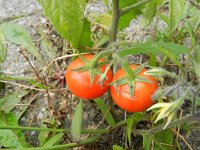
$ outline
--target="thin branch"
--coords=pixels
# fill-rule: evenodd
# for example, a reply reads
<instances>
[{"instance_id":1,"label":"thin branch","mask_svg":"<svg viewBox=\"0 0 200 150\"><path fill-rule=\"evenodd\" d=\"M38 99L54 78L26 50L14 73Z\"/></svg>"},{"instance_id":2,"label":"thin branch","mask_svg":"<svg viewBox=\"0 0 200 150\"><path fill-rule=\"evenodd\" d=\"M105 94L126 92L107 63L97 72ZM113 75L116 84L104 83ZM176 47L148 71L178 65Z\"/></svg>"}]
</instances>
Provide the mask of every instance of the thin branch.
<instances>
[{"instance_id":1,"label":"thin branch","mask_svg":"<svg viewBox=\"0 0 200 150\"><path fill-rule=\"evenodd\" d=\"M130 11L136 8L137 7L138 7L147 3L153 0L144 0L142 1L141 1L130 6L128 6L122 9L120 14L121 16L124 15Z\"/></svg>"},{"instance_id":2,"label":"thin branch","mask_svg":"<svg viewBox=\"0 0 200 150\"><path fill-rule=\"evenodd\" d=\"M193 149L189 144L184 138L181 134L176 131L172 129L171 129L173 132L177 134L179 138L181 138L184 143L188 146L189 150L193 150Z\"/></svg>"},{"instance_id":3,"label":"thin branch","mask_svg":"<svg viewBox=\"0 0 200 150\"><path fill-rule=\"evenodd\" d=\"M112 42L116 41L117 35L118 24L120 16L119 1L120 0L112 0L112 22L110 32L109 43L114 43Z\"/></svg>"}]
</instances>

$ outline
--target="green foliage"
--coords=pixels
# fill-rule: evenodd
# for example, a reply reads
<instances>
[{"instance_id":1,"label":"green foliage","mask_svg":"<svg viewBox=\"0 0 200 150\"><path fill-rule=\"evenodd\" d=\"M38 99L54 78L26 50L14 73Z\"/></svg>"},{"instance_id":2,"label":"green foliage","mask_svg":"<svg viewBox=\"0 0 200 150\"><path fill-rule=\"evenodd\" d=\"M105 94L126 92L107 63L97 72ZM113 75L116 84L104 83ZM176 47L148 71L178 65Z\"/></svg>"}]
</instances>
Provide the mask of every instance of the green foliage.
<instances>
[{"instance_id":1,"label":"green foliage","mask_svg":"<svg viewBox=\"0 0 200 150\"><path fill-rule=\"evenodd\" d=\"M71 126L71 130L73 138L73 140L78 141L80 140L80 138L82 127L82 103L83 103L81 99L79 103L80 104L78 104L72 120Z\"/></svg>"},{"instance_id":2,"label":"green foliage","mask_svg":"<svg viewBox=\"0 0 200 150\"><path fill-rule=\"evenodd\" d=\"M5 23L0 26L0 28L3 32L5 36L6 40L7 40L21 46L26 50L32 55L36 57L39 61L43 62L42 57L42 56L39 51L38 49L33 42L31 37L30 35L25 28L19 25L10 23Z\"/></svg>"},{"instance_id":3,"label":"green foliage","mask_svg":"<svg viewBox=\"0 0 200 150\"><path fill-rule=\"evenodd\" d=\"M136 126L140 121L144 119L144 115L141 113L135 113L133 114L128 118L127 123L127 134L128 140L130 145L132 145L132 138L131 140L132 129L136 127Z\"/></svg>"},{"instance_id":4,"label":"green foliage","mask_svg":"<svg viewBox=\"0 0 200 150\"><path fill-rule=\"evenodd\" d=\"M0 132L0 147L2 147L2 146L6 148L19 148L28 147L29 145L29 143L28 145L24 136L21 131L17 130L13 131L14 130L1 129ZM0 112L0 124L6 126L18 126L18 122L13 113L10 113L6 114L1 111Z\"/></svg>"},{"instance_id":5,"label":"green foliage","mask_svg":"<svg viewBox=\"0 0 200 150\"><path fill-rule=\"evenodd\" d=\"M113 127L116 123L116 122L111 113L109 110L109 109L102 99L100 98L96 98L98 99L95 99L96 104L97 104L101 111L104 116L103 117L105 118L109 125Z\"/></svg>"},{"instance_id":6,"label":"green foliage","mask_svg":"<svg viewBox=\"0 0 200 150\"><path fill-rule=\"evenodd\" d=\"M22 97L28 93L29 92L25 90L23 91L14 92L10 93L2 98L0 98L0 111L2 108L5 113L8 113L17 106L14 106L19 103L21 101L21 97Z\"/></svg>"},{"instance_id":7,"label":"green foliage","mask_svg":"<svg viewBox=\"0 0 200 150\"><path fill-rule=\"evenodd\" d=\"M189 8L188 5L189 7L188 3L187 5L185 4L186 2L182 0L178 0L174 1L175 0L169 0L169 29L170 33L174 32L174 31L177 27L182 19L185 19L186 16Z\"/></svg>"},{"instance_id":8,"label":"green foliage","mask_svg":"<svg viewBox=\"0 0 200 150\"><path fill-rule=\"evenodd\" d=\"M84 15L84 9L86 2L85 0L72 0L74 1L68 0L60 0L62 1L54 0L38 0L38 1L43 8L45 14L49 19L55 28L58 33L66 40L70 43L73 48L78 48L84 46L91 46L92 42L91 42L89 34L90 34L90 27L89 22L85 20Z\"/></svg>"},{"instance_id":9,"label":"green foliage","mask_svg":"<svg viewBox=\"0 0 200 150\"><path fill-rule=\"evenodd\" d=\"M120 146L116 145L113 145L112 148L114 150L124 150L124 148Z\"/></svg>"},{"instance_id":10,"label":"green foliage","mask_svg":"<svg viewBox=\"0 0 200 150\"><path fill-rule=\"evenodd\" d=\"M7 46L5 42L6 42L5 36L3 31L0 27L0 63L4 62L6 57L7 51Z\"/></svg>"},{"instance_id":11,"label":"green foliage","mask_svg":"<svg viewBox=\"0 0 200 150\"><path fill-rule=\"evenodd\" d=\"M119 24L119 30L121 30L129 25L130 21L137 17L140 13L141 15L141 12L139 8L138 8L131 10L131 11L124 15L120 17L120 18L118 26ZM134 4L138 2L138 0L120 0L120 8L123 8L130 5Z\"/></svg>"},{"instance_id":12,"label":"green foliage","mask_svg":"<svg viewBox=\"0 0 200 150\"><path fill-rule=\"evenodd\" d=\"M58 133L55 135L46 142L43 146L44 147L52 146L56 144L60 141L64 134L65 133Z\"/></svg>"},{"instance_id":13,"label":"green foliage","mask_svg":"<svg viewBox=\"0 0 200 150\"><path fill-rule=\"evenodd\" d=\"M155 134L153 138L155 142L154 149L155 150L171 150L175 149L173 147L173 142L174 136L172 132L171 133L170 129L166 129L168 130L164 130L160 132Z\"/></svg>"},{"instance_id":14,"label":"green foliage","mask_svg":"<svg viewBox=\"0 0 200 150\"><path fill-rule=\"evenodd\" d=\"M197 77L200 77L200 46L198 46L194 49L194 53L193 51L194 55L193 63L194 69L195 72Z\"/></svg>"},{"instance_id":15,"label":"green foliage","mask_svg":"<svg viewBox=\"0 0 200 150\"><path fill-rule=\"evenodd\" d=\"M163 0L152 0L151 2L147 3L144 11L142 17L143 15L143 18L142 22L143 26L148 26L153 20L153 19L155 16L157 12L158 7L159 7Z\"/></svg>"}]
</instances>

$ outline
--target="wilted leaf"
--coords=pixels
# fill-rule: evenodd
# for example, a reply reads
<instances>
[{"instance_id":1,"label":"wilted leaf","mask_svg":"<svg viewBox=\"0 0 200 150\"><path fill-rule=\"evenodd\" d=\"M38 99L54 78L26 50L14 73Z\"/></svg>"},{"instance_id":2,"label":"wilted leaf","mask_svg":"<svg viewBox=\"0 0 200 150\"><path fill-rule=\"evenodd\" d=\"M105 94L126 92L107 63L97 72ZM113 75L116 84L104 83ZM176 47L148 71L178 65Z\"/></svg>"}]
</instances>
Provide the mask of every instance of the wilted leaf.
<instances>
[{"instance_id":1,"label":"wilted leaf","mask_svg":"<svg viewBox=\"0 0 200 150\"><path fill-rule=\"evenodd\" d=\"M82 125L82 101L81 99L78 105L77 105L75 113L72 120L71 129L72 134L73 138L73 140L78 141L79 141L81 133Z\"/></svg>"},{"instance_id":2,"label":"wilted leaf","mask_svg":"<svg viewBox=\"0 0 200 150\"><path fill-rule=\"evenodd\" d=\"M11 23L5 23L0 26L2 29L4 33L7 40L21 46L27 50L30 54L36 57L39 61L43 62L42 57L38 49L33 42L31 37L30 35L25 28L19 25Z\"/></svg>"}]
</instances>

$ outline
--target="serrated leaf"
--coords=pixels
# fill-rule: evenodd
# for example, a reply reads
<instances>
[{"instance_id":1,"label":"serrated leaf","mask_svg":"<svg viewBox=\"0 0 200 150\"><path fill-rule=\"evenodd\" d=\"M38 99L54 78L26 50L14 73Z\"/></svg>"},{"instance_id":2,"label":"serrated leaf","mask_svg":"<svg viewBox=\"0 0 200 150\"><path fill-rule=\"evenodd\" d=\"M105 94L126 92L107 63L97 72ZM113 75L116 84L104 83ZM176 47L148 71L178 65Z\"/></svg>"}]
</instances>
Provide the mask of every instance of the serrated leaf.
<instances>
[{"instance_id":1,"label":"serrated leaf","mask_svg":"<svg viewBox=\"0 0 200 150\"><path fill-rule=\"evenodd\" d=\"M80 102L78 104L76 108L76 110L73 117L71 126L71 130L72 136L74 141L79 141L80 139L81 132L82 126L82 103L83 103L81 99Z\"/></svg>"},{"instance_id":2,"label":"serrated leaf","mask_svg":"<svg viewBox=\"0 0 200 150\"><path fill-rule=\"evenodd\" d=\"M85 45L89 46L91 45L91 41L89 35L89 28L88 22L85 22L84 15L84 9L86 2L86 0L38 0L38 1L43 8L45 14L49 19L55 28L58 33L66 40L71 44L73 48L77 48L81 46L85 46ZM84 41L86 41L86 43L82 42L84 36ZM83 24L86 23L85 25ZM85 44L83 45L80 44Z\"/></svg>"},{"instance_id":3,"label":"serrated leaf","mask_svg":"<svg viewBox=\"0 0 200 150\"><path fill-rule=\"evenodd\" d=\"M25 28L19 25L11 23L4 23L6 24L2 24L0 27L2 29L7 40L23 47L26 50L32 55L38 59L39 61L43 62L42 57L42 56L39 51L38 49L33 42L31 37L30 35Z\"/></svg>"},{"instance_id":4,"label":"serrated leaf","mask_svg":"<svg viewBox=\"0 0 200 150\"><path fill-rule=\"evenodd\" d=\"M0 63L4 62L7 54L7 46L5 42L6 42L5 36L2 29L0 27Z\"/></svg>"},{"instance_id":5,"label":"serrated leaf","mask_svg":"<svg viewBox=\"0 0 200 150\"><path fill-rule=\"evenodd\" d=\"M55 135L46 142L43 146L44 147L52 146L59 142L63 136L65 134L63 133L58 133Z\"/></svg>"},{"instance_id":6,"label":"serrated leaf","mask_svg":"<svg viewBox=\"0 0 200 150\"><path fill-rule=\"evenodd\" d=\"M29 144L27 143L25 138L21 131L17 130L13 130L1 129L0 132L0 147L2 147L2 146L6 148L22 148L29 147ZM4 126L18 126L18 122L13 113L10 113L6 114L0 111L0 124Z\"/></svg>"},{"instance_id":7,"label":"serrated leaf","mask_svg":"<svg viewBox=\"0 0 200 150\"><path fill-rule=\"evenodd\" d=\"M104 102L101 98L97 98L96 100L95 98L95 103L97 104L101 111L104 116L103 116L106 120L109 125L113 127L116 123L116 122L108 108Z\"/></svg>"}]
</instances>

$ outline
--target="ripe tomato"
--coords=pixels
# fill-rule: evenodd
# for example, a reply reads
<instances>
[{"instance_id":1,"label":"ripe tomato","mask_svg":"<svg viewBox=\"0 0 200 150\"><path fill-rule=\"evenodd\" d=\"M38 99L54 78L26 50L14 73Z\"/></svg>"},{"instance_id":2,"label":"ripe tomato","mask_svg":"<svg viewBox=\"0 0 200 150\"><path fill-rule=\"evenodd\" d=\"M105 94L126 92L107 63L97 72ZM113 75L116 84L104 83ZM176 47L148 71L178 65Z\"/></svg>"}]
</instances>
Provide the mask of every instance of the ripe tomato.
<instances>
[{"instance_id":1,"label":"ripe tomato","mask_svg":"<svg viewBox=\"0 0 200 150\"><path fill-rule=\"evenodd\" d=\"M91 81L89 71L82 71L78 72L76 71L72 71L72 69L76 69L85 65L85 62L84 62L79 58L70 63L66 71L66 72L65 76L68 87L73 94L81 98L86 99L93 99L101 96L109 89L109 85L107 85L111 82L112 78L112 72L109 68L109 70L106 75L107 77L102 86L101 85L97 83L100 77L98 77L100 76L95 74L93 84L91 84ZM88 60L90 60L95 56L91 54L89 55L84 55L84 57ZM103 73L106 69L107 65L104 65L98 68ZM101 62L105 60L101 59L99 61Z\"/></svg>"},{"instance_id":2,"label":"ripe tomato","mask_svg":"<svg viewBox=\"0 0 200 150\"><path fill-rule=\"evenodd\" d=\"M135 89L133 97L131 97L129 93L129 89L128 84L120 85L118 86L118 90L117 92L113 85L112 87L111 85L111 95L113 99L114 102L121 108L129 112L139 112L145 110L150 107L153 103L153 101L151 98L158 86L157 80L155 78L148 75L143 74L146 70L147 69L143 69L139 74L139 76L144 77L152 81L152 83L142 82L136 82L135 87ZM125 73L123 69L119 69L114 76L112 80L113 81L125 76ZM130 65L130 66L133 70L137 68L139 66L135 65Z\"/></svg>"}]
</instances>

